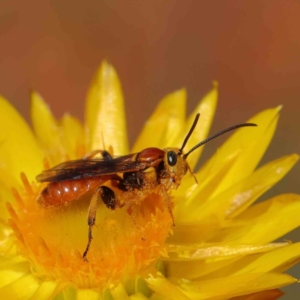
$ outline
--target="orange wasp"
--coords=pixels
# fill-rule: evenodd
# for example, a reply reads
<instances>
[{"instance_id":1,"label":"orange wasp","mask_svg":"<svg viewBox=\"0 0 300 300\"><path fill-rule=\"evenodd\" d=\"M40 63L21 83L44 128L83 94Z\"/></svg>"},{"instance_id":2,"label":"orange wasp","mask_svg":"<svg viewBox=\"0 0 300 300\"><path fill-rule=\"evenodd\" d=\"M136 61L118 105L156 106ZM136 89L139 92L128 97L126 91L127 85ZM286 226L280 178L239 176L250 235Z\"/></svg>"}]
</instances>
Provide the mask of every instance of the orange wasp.
<instances>
[{"instance_id":1,"label":"orange wasp","mask_svg":"<svg viewBox=\"0 0 300 300\"><path fill-rule=\"evenodd\" d=\"M174 223L170 202L169 191L178 188L184 175L189 171L194 176L186 160L189 155L195 150L209 141L229 131L242 127L258 125L251 123L245 123L232 126L215 134L200 142L184 154L183 150L195 128L197 124L200 114L197 114L192 126L184 140L181 148L171 148L161 149L152 147L144 149L140 152L118 157L112 157L107 150L100 150L94 151L83 159L67 161L52 168L44 171L36 177L37 181L42 182L49 182L48 186L42 191L37 200L40 205L44 207L62 206L76 200L89 191L95 189L95 191L91 199L88 212L88 240L86 248L83 254L83 259L87 262L87 256L92 240L92 229L96 220L97 205L101 201L111 210L122 207L127 204L128 208L138 196L141 200L146 196L152 192L154 188L158 187L158 191L165 201L171 216ZM92 158L97 154L101 154L102 158ZM117 193L113 192L117 189Z\"/></svg>"}]
</instances>

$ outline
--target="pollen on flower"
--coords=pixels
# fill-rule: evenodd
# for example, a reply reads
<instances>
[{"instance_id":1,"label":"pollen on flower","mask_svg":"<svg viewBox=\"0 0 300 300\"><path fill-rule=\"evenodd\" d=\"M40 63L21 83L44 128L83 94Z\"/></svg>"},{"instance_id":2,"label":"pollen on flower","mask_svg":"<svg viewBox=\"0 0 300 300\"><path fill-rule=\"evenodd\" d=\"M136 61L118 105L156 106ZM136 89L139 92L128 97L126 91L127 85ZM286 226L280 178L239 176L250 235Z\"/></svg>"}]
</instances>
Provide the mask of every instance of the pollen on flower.
<instances>
[{"instance_id":1,"label":"pollen on flower","mask_svg":"<svg viewBox=\"0 0 300 300\"><path fill-rule=\"evenodd\" d=\"M165 201L155 190L139 203L135 203L127 209L125 207L111 211L104 205L100 206L97 213L97 220L93 230L93 241L87 258L89 262L85 262L82 257L88 238L87 211L92 192L66 206L45 208L38 205L36 200L44 187L29 183L24 173L20 175L24 186L22 191L12 190L16 201L15 206L8 203L7 207L10 215L10 226L14 230L17 246L22 255L31 262L32 268L37 276L46 279L72 283L81 288L98 288L102 290L106 288L111 284L126 280L135 276L152 265L165 251L164 246L165 240L169 234L172 226L172 220Z\"/></svg>"}]
</instances>

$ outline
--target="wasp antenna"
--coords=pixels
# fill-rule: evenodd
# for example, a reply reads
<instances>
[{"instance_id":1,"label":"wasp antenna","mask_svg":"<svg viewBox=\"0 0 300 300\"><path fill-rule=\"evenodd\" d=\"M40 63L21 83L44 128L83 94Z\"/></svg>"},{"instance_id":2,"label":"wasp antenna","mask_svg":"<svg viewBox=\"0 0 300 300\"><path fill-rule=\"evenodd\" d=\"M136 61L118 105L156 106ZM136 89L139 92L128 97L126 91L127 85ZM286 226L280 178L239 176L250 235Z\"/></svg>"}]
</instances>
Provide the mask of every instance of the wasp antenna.
<instances>
[{"instance_id":1,"label":"wasp antenna","mask_svg":"<svg viewBox=\"0 0 300 300\"><path fill-rule=\"evenodd\" d=\"M189 139L195 128L198 122L200 115L200 113L197 113L194 120L193 124L184 140L184 141L180 149L179 150L178 155L181 155L184 148Z\"/></svg>"},{"instance_id":2,"label":"wasp antenna","mask_svg":"<svg viewBox=\"0 0 300 300\"><path fill-rule=\"evenodd\" d=\"M250 127L257 126L257 124L251 123L241 123L243 124L238 124L230 127L219 132L209 137L198 144L196 145L185 154L183 156L184 159L186 159L190 153L191 153L198 148L211 140L223 134L241 127ZM190 135L190 133L189 133L187 137L191 136ZM184 141L185 143L187 142L185 141Z\"/></svg>"}]
</instances>

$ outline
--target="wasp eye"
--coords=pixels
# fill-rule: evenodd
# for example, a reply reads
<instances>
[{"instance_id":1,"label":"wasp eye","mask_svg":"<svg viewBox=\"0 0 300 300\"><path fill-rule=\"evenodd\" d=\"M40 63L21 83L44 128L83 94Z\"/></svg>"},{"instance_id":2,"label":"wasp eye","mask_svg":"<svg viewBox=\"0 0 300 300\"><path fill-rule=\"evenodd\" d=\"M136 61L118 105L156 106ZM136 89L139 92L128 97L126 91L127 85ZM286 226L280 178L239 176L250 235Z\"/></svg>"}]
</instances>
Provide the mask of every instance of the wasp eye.
<instances>
[{"instance_id":1,"label":"wasp eye","mask_svg":"<svg viewBox=\"0 0 300 300\"><path fill-rule=\"evenodd\" d=\"M169 151L167 154L168 164L171 166L175 166L177 162L177 154L173 151Z\"/></svg>"}]
</instances>

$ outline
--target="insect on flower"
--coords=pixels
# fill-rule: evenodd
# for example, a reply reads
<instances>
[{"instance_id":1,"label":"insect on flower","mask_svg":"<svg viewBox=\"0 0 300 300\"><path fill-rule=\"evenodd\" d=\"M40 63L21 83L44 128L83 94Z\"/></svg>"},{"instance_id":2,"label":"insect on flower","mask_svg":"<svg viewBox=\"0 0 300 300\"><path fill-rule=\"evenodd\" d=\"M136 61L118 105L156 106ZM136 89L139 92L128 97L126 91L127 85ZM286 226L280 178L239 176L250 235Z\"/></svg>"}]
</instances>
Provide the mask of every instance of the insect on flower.
<instances>
[{"instance_id":1,"label":"insect on flower","mask_svg":"<svg viewBox=\"0 0 300 300\"><path fill-rule=\"evenodd\" d=\"M93 226L95 225L97 208L99 202L101 201L111 210L125 206L130 210L130 206L140 201L156 189L165 202L174 224L174 221L171 208L171 199L169 195L169 191L178 188L184 175L189 171L194 176L186 159L195 150L209 141L229 131L242 127L258 125L251 123L245 123L232 126L215 134L200 142L184 154L183 150L195 128L197 124L200 114L197 114L192 126L184 140L181 148L171 148L161 149L152 147L144 149L140 152L118 157L112 157L108 151L104 150L97 150L90 153L82 159L69 161L60 164L50 169L44 171L36 177L37 181L42 182L49 182L48 186L42 191L37 200L40 205L44 207L52 207L65 205L72 201L76 200L86 193L91 190L95 190L90 202L88 213L88 240L86 248L83 254L83 259L87 262L87 255L93 238L92 233ZM101 154L102 158L94 158L97 154Z\"/></svg>"}]
</instances>

